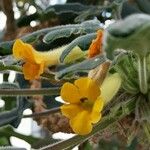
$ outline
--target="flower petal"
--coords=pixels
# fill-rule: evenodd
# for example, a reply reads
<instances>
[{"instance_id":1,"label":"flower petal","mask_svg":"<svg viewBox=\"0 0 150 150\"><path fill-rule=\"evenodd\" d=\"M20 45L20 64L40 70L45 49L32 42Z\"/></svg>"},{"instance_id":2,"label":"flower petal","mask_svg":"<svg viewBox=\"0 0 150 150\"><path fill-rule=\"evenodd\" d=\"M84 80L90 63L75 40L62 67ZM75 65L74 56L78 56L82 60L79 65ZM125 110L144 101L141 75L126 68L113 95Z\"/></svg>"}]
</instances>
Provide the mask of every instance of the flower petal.
<instances>
[{"instance_id":1,"label":"flower petal","mask_svg":"<svg viewBox=\"0 0 150 150\"><path fill-rule=\"evenodd\" d=\"M76 134L83 135L89 134L92 130L92 126L91 121L89 118L89 112L87 111L83 111L79 113L74 117L74 118L70 120L70 125L73 130Z\"/></svg>"},{"instance_id":2,"label":"flower petal","mask_svg":"<svg viewBox=\"0 0 150 150\"><path fill-rule=\"evenodd\" d=\"M44 63L38 64L34 64L27 62L23 65L23 73L26 80L31 80L39 78L40 74L42 74L44 71Z\"/></svg>"},{"instance_id":3,"label":"flower petal","mask_svg":"<svg viewBox=\"0 0 150 150\"><path fill-rule=\"evenodd\" d=\"M70 103L79 103L80 101L80 97L78 88L74 85L68 82L67 82L62 86L60 94L63 100Z\"/></svg>"},{"instance_id":4,"label":"flower petal","mask_svg":"<svg viewBox=\"0 0 150 150\"><path fill-rule=\"evenodd\" d=\"M98 97L95 102L93 106L92 111L101 112L103 108L104 104L104 99L103 101L102 97Z\"/></svg>"},{"instance_id":5,"label":"flower petal","mask_svg":"<svg viewBox=\"0 0 150 150\"><path fill-rule=\"evenodd\" d=\"M117 73L113 73L115 74L112 74L106 77L101 86L101 96L103 97L105 105L111 101L112 99L117 93L121 86L122 80L119 74Z\"/></svg>"},{"instance_id":6,"label":"flower petal","mask_svg":"<svg viewBox=\"0 0 150 150\"><path fill-rule=\"evenodd\" d=\"M104 104L104 102L102 98L98 97L93 106L91 114L91 119L92 123L97 123L101 118L101 113L100 112L102 111Z\"/></svg>"},{"instance_id":7,"label":"flower petal","mask_svg":"<svg viewBox=\"0 0 150 150\"><path fill-rule=\"evenodd\" d=\"M31 62L34 62L34 53L33 55L34 48L29 44L27 44L22 41L18 39L19 40L16 40L13 46L13 56L17 59L24 59Z\"/></svg>"},{"instance_id":8,"label":"flower petal","mask_svg":"<svg viewBox=\"0 0 150 150\"><path fill-rule=\"evenodd\" d=\"M102 30L98 30L97 32L97 36L96 39L93 40L92 43L89 48L89 53L88 54L89 58L91 58L101 53L102 53L102 42L103 38L102 40L103 36L103 31Z\"/></svg>"},{"instance_id":9,"label":"flower petal","mask_svg":"<svg viewBox=\"0 0 150 150\"><path fill-rule=\"evenodd\" d=\"M99 121L100 121L101 117L102 117L100 112L93 112L91 115L91 122L95 124L96 123Z\"/></svg>"},{"instance_id":10,"label":"flower petal","mask_svg":"<svg viewBox=\"0 0 150 150\"><path fill-rule=\"evenodd\" d=\"M95 81L87 77L83 77L85 78L81 78L77 80L76 80L74 84L79 88L79 91L82 97L86 97L91 101L93 101L91 102L95 101L100 94L100 89L98 85L94 82Z\"/></svg>"},{"instance_id":11,"label":"flower petal","mask_svg":"<svg viewBox=\"0 0 150 150\"><path fill-rule=\"evenodd\" d=\"M75 116L83 110L84 109L79 106L81 105L73 104L65 104L61 106L61 111L63 115L70 119L74 118Z\"/></svg>"}]
</instances>

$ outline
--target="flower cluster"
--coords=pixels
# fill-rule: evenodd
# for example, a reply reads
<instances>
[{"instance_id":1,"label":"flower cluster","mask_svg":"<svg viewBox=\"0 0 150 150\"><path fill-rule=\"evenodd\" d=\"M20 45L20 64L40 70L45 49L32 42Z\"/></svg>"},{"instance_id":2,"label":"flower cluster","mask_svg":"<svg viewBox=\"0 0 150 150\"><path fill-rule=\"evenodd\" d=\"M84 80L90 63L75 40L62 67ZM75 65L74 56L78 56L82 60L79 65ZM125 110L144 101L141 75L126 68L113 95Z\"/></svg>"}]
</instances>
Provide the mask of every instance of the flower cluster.
<instances>
[{"instance_id":1,"label":"flower cluster","mask_svg":"<svg viewBox=\"0 0 150 150\"><path fill-rule=\"evenodd\" d=\"M110 101L119 88L121 83L119 75L115 74L107 78L101 88L95 80L88 77L82 77L74 81L74 84L67 82L62 86L60 94L62 99L67 103L61 106L61 111L63 115L69 118L69 122L72 129L76 134L83 135L89 134L92 130L94 124L95 124L101 120L102 113L101 112L105 104ZM59 58L63 50L60 48L55 51L45 52L40 52L35 50L31 45L24 42L18 39L15 42L13 46L13 54L15 58L19 60L23 60L24 64L23 65L23 72L25 79L30 80L39 78L42 73L43 73L45 68L50 65L57 65L59 62ZM98 29L96 39L93 40L89 48L88 55L89 58L93 57L97 55L102 52L102 43L103 31ZM67 59L68 63L69 62L76 58L76 55L83 56L83 53L79 47L78 47L72 52Z\"/></svg>"}]
</instances>

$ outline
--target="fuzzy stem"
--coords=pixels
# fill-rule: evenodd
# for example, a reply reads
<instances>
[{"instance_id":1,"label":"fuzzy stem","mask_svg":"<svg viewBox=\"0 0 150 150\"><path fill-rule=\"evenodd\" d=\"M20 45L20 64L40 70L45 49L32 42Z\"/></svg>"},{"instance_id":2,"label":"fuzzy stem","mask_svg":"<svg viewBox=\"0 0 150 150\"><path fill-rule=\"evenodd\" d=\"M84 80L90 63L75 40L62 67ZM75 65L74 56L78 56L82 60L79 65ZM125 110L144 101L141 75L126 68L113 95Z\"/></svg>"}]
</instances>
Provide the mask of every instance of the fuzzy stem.
<instances>
[{"instance_id":1,"label":"fuzzy stem","mask_svg":"<svg viewBox=\"0 0 150 150\"><path fill-rule=\"evenodd\" d=\"M22 68L20 66L14 65L7 65L7 66L1 63L0 64L0 71L9 71L7 70L15 71L19 73L22 73ZM47 73L43 73L41 76L41 77L46 78L49 80L52 80L53 83L54 79L54 75L52 74Z\"/></svg>"},{"instance_id":2,"label":"fuzzy stem","mask_svg":"<svg viewBox=\"0 0 150 150\"><path fill-rule=\"evenodd\" d=\"M35 113L28 115L24 115L23 118L36 117L37 118L43 116L49 115L50 114L55 113L60 111L60 107L55 107L57 108L52 108L52 109L41 112Z\"/></svg>"},{"instance_id":3,"label":"fuzzy stem","mask_svg":"<svg viewBox=\"0 0 150 150\"><path fill-rule=\"evenodd\" d=\"M25 96L40 95L59 95L60 89L61 88L44 88L40 89L0 89L0 96L16 96L20 95Z\"/></svg>"},{"instance_id":4,"label":"fuzzy stem","mask_svg":"<svg viewBox=\"0 0 150 150\"><path fill-rule=\"evenodd\" d=\"M150 126L149 122L143 121L142 125L146 136L149 142L150 142Z\"/></svg>"},{"instance_id":5,"label":"fuzzy stem","mask_svg":"<svg viewBox=\"0 0 150 150\"><path fill-rule=\"evenodd\" d=\"M12 136L16 137L20 139L24 140L30 144L32 144L38 140L40 140L40 138L38 138L30 136L25 135L15 132L12 128L8 126L9 127L7 127L0 129L0 135L3 136L10 138ZM6 149L8 148L3 148ZM8 149L10 149L9 147Z\"/></svg>"},{"instance_id":6,"label":"fuzzy stem","mask_svg":"<svg viewBox=\"0 0 150 150\"><path fill-rule=\"evenodd\" d=\"M138 70L139 84L140 91L144 94L146 94L148 90L147 79L147 74L146 61L146 57L142 57L138 56Z\"/></svg>"}]
</instances>

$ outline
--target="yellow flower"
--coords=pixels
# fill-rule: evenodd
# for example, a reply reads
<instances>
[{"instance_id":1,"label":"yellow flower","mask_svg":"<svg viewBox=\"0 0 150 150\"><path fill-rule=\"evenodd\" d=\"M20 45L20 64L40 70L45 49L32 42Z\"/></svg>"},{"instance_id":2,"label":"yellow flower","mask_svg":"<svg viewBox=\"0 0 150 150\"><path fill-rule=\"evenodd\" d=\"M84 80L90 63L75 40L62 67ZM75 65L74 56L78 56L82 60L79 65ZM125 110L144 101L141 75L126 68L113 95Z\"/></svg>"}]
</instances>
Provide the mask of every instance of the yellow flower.
<instances>
[{"instance_id":1,"label":"yellow flower","mask_svg":"<svg viewBox=\"0 0 150 150\"><path fill-rule=\"evenodd\" d=\"M62 86L61 91L61 96L64 101L68 103L61 106L61 108L62 114L66 116L66 117L70 119L70 125L73 130L76 134L83 135L90 133L92 130L92 124L97 123L101 118L101 112L103 108L104 103L102 98L100 96L100 89L98 85L91 79L87 77L83 77L85 78L81 78L75 81L74 84L67 82Z\"/></svg>"},{"instance_id":2,"label":"yellow flower","mask_svg":"<svg viewBox=\"0 0 150 150\"><path fill-rule=\"evenodd\" d=\"M61 47L54 50L53 51L43 52L36 51L30 44L25 43L19 39L17 40L16 40L13 46L13 55L15 58L19 60L23 60L25 62L23 66L23 73L26 80L31 80L39 78L42 73L43 73L45 68L49 66L56 65L60 63L59 60L60 56L65 48L67 47L65 46ZM76 46L68 56L67 60L69 63L72 59L72 61L76 59L75 56L78 55L83 57L83 53L81 49L77 46Z\"/></svg>"}]
</instances>

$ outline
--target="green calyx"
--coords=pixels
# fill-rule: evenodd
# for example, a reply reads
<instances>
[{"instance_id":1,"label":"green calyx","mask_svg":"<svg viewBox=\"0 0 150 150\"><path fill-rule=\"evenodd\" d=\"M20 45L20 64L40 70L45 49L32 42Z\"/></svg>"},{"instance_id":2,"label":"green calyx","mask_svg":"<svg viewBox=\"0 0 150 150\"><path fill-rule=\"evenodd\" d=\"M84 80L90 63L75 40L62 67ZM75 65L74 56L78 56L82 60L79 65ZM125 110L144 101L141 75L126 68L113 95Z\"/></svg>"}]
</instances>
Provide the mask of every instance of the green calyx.
<instances>
[{"instance_id":1,"label":"green calyx","mask_svg":"<svg viewBox=\"0 0 150 150\"><path fill-rule=\"evenodd\" d=\"M147 80L148 82L147 71L147 60L146 56L149 55L150 51L150 41L149 43L150 35L150 17L149 15L141 14L135 14L128 17L124 20L119 21L113 24L109 27L107 28L105 33L104 36L104 48L106 52L107 57L112 60L114 59L114 51L118 49L122 49L126 51L132 52L137 58L137 70L138 74L137 75L138 81L138 85L141 93L146 94L148 91L148 85ZM132 85L128 84L128 87L132 87ZM129 75L128 73L127 76Z\"/></svg>"}]
</instances>

